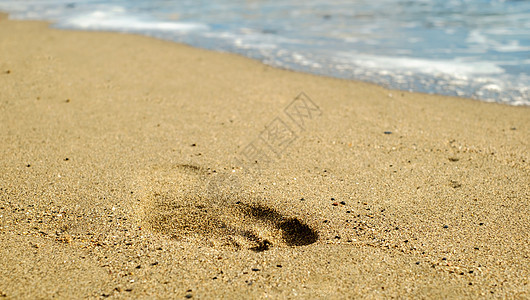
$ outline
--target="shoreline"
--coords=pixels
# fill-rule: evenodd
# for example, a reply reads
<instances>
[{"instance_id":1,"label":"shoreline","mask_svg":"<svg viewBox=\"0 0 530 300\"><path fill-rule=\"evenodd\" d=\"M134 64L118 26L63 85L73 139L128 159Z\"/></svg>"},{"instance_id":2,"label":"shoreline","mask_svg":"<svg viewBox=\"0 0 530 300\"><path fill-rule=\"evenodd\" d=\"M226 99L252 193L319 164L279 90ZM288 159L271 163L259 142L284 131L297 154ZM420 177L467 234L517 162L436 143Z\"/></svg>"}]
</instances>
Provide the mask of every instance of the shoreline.
<instances>
[{"instance_id":1,"label":"shoreline","mask_svg":"<svg viewBox=\"0 0 530 300\"><path fill-rule=\"evenodd\" d=\"M82 29L76 28L65 28L53 27L53 25L60 24L60 22L41 20L30 20L21 19L13 21L26 21L45 22L52 28L57 30L95 32L101 32L125 34L135 35L157 39L163 41L172 42L177 44L184 45L194 48L221 53L228 53L253 60L273 68L300 73L342 80L351 81L362 82L370 84L374 84L388 90L393 90L397 92L407 92L424 94L429 95L436 95L459 98L470 99L488 103L496 103L514 106L530 107L530 104L521 102L523 100L511 100L509 101L505 98L501 100L502 97L498 96L498 98L486 98L471 94L466 96L464 92L460 91L463 94L447 94L441 93L434 88L429 91L421 91L425 88L418 88L414 91L411 89L400 89L387 82L378 82L375 80L355 78L351 78L347 76L338 74L331 74L325 71L317 72L316 70L313 72L294 67L290 68L286 66L277 66L263 62L261 60L234 50L234 51L224 49L218 50L182 42L175 41L169 38L161 36L156 37L156 36L144 33L136 32L127 32L109 29L107 30ZM456 90L457 85L449 85L449 86ZM10 14L0 11L0 12L6 15ZM430 76L429 74L425 74L423 75Z\"/></svg>"},{"instance_id":2,"label":"shoreline","mask_svg":"<svg viewBox=\"0 0 530 300\"><path fill-rule=\"evenodd\" d=\"M341 297L384 298L391 297L436 298L459 297L528 297L530 239L527 231L530 191L529 108L462 98L388 90L373 84L277 69L235 54L220 53L138 35L53 29L42 21L10 21L0 13L0 123L2 140L0 170L0 296L11 298L60 297L240 297L273 298ZM292 104L314 104L302 120L293 118ZM264 152L271 161L253 165L256 152L247 151L252 143ZM265 128L289 129L279 142ZM312 101L294 102L301 91Z\"/></svg>"}]
</instances>

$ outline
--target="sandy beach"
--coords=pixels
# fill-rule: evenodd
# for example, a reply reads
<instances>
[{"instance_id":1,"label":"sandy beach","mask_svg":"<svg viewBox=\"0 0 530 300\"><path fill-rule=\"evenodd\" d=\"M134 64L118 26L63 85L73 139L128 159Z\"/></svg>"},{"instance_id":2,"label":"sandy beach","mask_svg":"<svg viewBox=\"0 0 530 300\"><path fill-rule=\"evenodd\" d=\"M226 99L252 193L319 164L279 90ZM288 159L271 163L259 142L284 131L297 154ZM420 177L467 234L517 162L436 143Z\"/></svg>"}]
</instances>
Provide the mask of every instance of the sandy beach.
<instances>
[{"instance_id":1,"label":"sandy beach","mask_svg":"<svg viewBox=\"0 0 530 300\"><path fill-rule=\"evenodd\" d=\"M4 13L0 20L0 299L68 298L281 298L435 298L530 298L530 111L528 107L515 107L466 99L390 90L371 84L323 77L277 69L237 55L213 52L137 35L50 29L46 22L10 21Z\"/></svg>"}]
</instances>

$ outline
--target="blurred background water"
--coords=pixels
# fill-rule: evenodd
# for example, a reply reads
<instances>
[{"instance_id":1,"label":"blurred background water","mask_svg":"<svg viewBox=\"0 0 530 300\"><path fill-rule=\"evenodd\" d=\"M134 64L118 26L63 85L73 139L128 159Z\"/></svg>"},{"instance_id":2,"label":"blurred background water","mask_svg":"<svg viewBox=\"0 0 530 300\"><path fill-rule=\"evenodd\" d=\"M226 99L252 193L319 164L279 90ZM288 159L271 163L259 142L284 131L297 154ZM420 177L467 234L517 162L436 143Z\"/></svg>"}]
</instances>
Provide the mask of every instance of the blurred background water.
<instances>
[{"instance_id":1,"label":"blurred background water","mask_svg":"<svg viewBox=\"0 0 530 300\"><path fill-rule=\"evenodd\" d=\"M53 21L56 28L113 31L138 33L204 48L237 53L260 60L269 65L329 76L373 82L391 88L413 91L461 96L516 105L530 105L530 0L358 0L354 1L292 0L247 1L239 0L184 0L180 1L160 0L115 0L107 1L87 0L75 1L53 0L14 1L0 0L0 10L10 13L11 19L33 19Z\"/></svg>"}]
</instances>

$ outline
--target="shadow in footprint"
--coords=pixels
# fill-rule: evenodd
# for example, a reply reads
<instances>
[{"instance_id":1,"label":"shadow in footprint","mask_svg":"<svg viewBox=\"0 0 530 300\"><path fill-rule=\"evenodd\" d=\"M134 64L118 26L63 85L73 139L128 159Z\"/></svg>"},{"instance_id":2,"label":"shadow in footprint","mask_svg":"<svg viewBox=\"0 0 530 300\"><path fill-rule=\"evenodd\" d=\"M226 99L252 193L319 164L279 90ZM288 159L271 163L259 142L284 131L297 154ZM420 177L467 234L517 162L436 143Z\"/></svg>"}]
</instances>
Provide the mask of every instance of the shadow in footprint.
<instances>
[{"instance_id":1,"label":"shadow in footprint","mask_svg":"<svg viewBox=\"0 0 530 300\"><path fill-rule=\"evenodd\" d=\"M237 249L244 247L253 251L260 252L268 250L275 244L283 244L289 246L303 246L315 243L318 239L318 232L296 217L286 217L273 208L259 203L259 199L247 199L232 193L233 189L223 187L232 181L213 176L204 168L197 166L186 164L159 172L150 180L146 181L147 185L143 199L142 219L151 229L176 238L187 237L198 234L208 240L213 241L213 245L225 245L229 244ZM207 187L220 187L219 191L212 193ZM234 203L235 198L241 200Z\"/></svg>"},{"instance_id":2,"label":"shadow in footprint","mask_svg":"<svg viewBox=\"0 0 530 300\"><path fill-rule=\"evenodd\" d=\"M318 232L297 218L289 218L285 217L272 208L261 205L250 205L245 210L250 216L270 223L282 232L282 238L285 243L290 246L299 246L308 245L314 243L318 240Z\"/></svg>"}]
</instances>

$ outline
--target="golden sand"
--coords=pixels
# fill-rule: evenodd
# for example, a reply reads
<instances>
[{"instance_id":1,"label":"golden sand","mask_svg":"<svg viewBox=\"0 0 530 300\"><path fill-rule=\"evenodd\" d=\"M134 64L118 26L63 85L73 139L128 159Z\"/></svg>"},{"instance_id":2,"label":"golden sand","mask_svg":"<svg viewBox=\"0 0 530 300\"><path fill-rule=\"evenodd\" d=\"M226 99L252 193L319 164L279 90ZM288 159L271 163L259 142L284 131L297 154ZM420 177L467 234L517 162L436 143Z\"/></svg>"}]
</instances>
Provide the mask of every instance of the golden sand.
<instances>
[{"instance_id":1,"label":"golden sand","mask_svg":"<svg viewBox=\"0 0 530 300\"><path fill-rule=\"evenodd\" d=\"M529 226L530 172L530 110L526 107L513 107L458 98L388 90L371 84L328 78L276 69L237 55L212 52L145 37L113 33L50 30L45 22L12 21L0 15L0 297L17 298L143 297L148 298L378 298L397 297L430 298L465 298L488 297L529 298L530 256Z\"/></svg>"}]
</instances>

